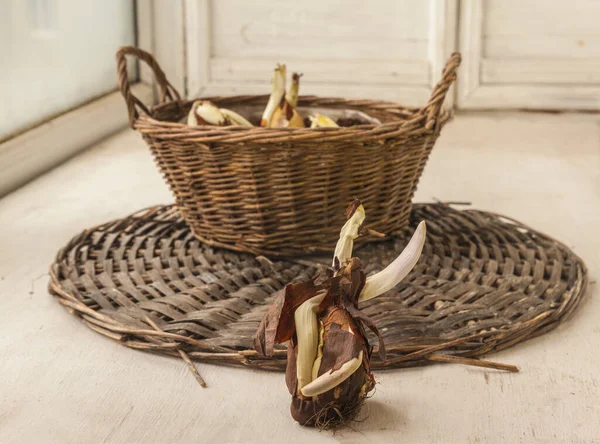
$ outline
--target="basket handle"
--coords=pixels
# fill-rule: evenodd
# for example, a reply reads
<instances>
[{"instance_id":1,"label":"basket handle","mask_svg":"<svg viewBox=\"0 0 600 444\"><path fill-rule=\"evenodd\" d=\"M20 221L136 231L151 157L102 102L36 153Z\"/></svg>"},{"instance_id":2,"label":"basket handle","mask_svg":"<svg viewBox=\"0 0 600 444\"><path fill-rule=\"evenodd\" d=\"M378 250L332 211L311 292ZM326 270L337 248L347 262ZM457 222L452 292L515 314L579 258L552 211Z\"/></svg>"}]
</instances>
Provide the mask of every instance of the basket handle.
<instances>
[{"instance_id":1,"label":"basket handle","mask_svg":"<svg viewBox=\"0 0 600 444\"><path fill-rule=\"evenodd\" d=\"M426 123L426 127L431 127L435 122L439 115L447 93L450 88L456 79L456 71L461 62L461 54L457 52L454 52L447 61L442 74L441 78L434 88L427 104L423 109L424 112L427 116Z\"/></svg>"},{"instance_id":2,"label":"basket handle","mask_svg":"<svg viewBox=\"0 0 600 444\"><path fill-rule=\"evenodd\" d=\"M160 91L159 103L165 103L168 101L181 101L180 93L169 83L163 71L157 62L151 54L141 49L130 46L125 46L118 49L116 55L118 79L118 85L127 105L129 117L129 125L133 128L135 123L139 116L138 108L146 114L151 115L149 108L140 101L131 91L127 68L126 56L131 55L145 62L151 68L153 72Z\"/></svg>"}]
</instances>

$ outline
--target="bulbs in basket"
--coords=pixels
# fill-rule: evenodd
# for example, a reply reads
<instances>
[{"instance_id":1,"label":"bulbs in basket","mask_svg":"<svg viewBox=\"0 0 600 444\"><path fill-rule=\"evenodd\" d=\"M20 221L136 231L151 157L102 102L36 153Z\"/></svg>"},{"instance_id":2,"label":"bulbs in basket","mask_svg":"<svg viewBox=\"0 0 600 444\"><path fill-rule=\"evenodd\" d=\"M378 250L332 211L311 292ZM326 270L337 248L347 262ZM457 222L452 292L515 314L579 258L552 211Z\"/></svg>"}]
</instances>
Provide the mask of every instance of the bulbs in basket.
<instances>
[{"instance_id":1,"label":"bulbs in basket","mask_svg":"<svg viewBox=\"0 0 600 444\"><path fill-rule=\"evenodd\" d=\"M358 309L358 303L379 296L397 285L412 269L419 259L426 237L425 221L420 223L404 251L384 270L366 278L360 259L352 256L354 240L370 231L364 227L365 211L359 200L355 200L347 210L347 221L341 230L334 254L333 265L324 276L318 276L309 281L287 285L279 294L258 328L254 343L257 352L271 357L276 343L287 343L286 383L292 397L291 410L292 417L301 424L306 426L329 427L345 423L357 414L368 393L374 388L375 382L370 366L372 348L367 341L365 329L370 328L378 337L380 355L385 361L385 348L380 334L373 322Z\"/></svg>"},{"instance_id":2,"label":"bulbs in basket","mask_svg":"<svg viewBox=\"0 0 600 444\"><path fill-rule=\"evenodd\" d=\"M286 95L286 66L278 64L274 71L272 82L272 91L268 102L262 116L260 125L263 127L276 128L292 127L301 128L305 126L302 118L297 110L297 106L299 90L299 84L301 75L297 73L292 73L292 83L290 88Z\"/></svg>"},{"instance_id":3,"label":"bulbs in basket","mask_svg":"<svg viewBox=\"0 0 600 444\"><path fill-rule=\"evenodd\" d=\"M260 124L261 127L268 127L274 112L281 102L285 95L286 73L286 65L282 65L278 64L274 71L272 81L272 91L262 116Z\"/></svg>"},{"instance_id":4,"label":"bulbs in basket","mask_svg":"<svg viewBox=\"0 0 600 444\"><path fill-rule=\"evenodd\" d=\"M336 127L340 127L337 123L327 116L322 114L315 114L308 117L311 122L311 128L315 128Z\"/></svg>"},{"instance_id":5,"label":"bulbs in basket","mask_svg":"<svg viewBox=\"0 0 600 444\"><path fill-rule=\"evenodd\" d=\"M292 73L290 89L286 91L286 64L278 64L273 73L271 94L261 117L260 126L270 128L305 128L304 120L297 110L301 74ZM197 100L193 104L187 118L187 125L192 126L206 125L223 126L237 125L253 127L252 123L241 115L229 109L219 108L207 100ZM308 117L311 122L310 128L338 127L337 123L326 115L315 114Z\"/></svg>"},{"instance_id":6,"label":"bulbs in basket","mask_svg":"<svg viewBox=\"0 0 600 444\"><path fill-rule=\"evenodd\" d=\"M253 126L249 121L239 114L231 110L223 108L219 108L209 101L205 100L199 100L194 102L187 118L187 124L190 126L209 125L222 126L238 125L245 126Z\"/></svg>"}]
</instances>

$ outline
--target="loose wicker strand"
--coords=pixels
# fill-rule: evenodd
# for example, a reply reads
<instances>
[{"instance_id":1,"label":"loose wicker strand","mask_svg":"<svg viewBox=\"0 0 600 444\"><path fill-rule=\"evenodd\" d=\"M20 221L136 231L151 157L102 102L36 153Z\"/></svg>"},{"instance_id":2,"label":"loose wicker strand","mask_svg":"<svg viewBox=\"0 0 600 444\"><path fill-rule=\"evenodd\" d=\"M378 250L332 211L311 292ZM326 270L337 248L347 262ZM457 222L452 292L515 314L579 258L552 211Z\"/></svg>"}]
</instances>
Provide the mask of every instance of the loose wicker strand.
<instances>
[{"instance_id":1,"label":"loose wicker strand","mask_svg":"<svg viewBox=\"0 0 600 444\"><path fill-rule=\"evenodd\" d=\"M197 369L186 353L182 349L177 349L179 354L188 367L192 374L201 386L206 389L207 385L205 381L199 373ZM156 330L163 333L165 332L147 316L145 318L146 322Z\"/></svg>"},{"instance_id":2,"label":"loose wicker strand","mask_svg":"<svg viewBox=\"0 0 600 444\"><path fill-rule=\"evenodd\" d=\"M515 373L519 372L519 368L514 365L500 363L492 361L476 359L477 358L469 358L453 356L442 354L433 353L425 357L429 360L433 361L454 363L472 366L476 366L485 368L489 368L511 372Z\"/></svg>"}]
</instances>

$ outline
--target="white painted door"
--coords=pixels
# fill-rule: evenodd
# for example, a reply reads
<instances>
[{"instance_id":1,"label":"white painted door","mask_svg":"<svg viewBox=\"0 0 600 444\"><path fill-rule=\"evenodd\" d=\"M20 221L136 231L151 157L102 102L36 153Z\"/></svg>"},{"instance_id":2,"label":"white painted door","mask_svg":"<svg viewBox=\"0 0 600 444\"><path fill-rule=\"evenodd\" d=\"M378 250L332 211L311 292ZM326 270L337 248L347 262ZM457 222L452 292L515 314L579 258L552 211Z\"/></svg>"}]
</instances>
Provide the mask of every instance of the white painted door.
<instances>
[{"instance_id":1,"label":"white painted door","mask_svg":"<svg viewBox=\"0 0 600 444\"><path fill-rule=\"evenodd\" d=\"M119 46L135 43L134 5L132 0L106 0L89 2L77 0L0 0L0 140L55 115L116 89L115 53Z\"/></svg>"},{"instance_id":2,"label":"white painted door","mask_svg":"<svg viewBox=\"0 0 600 444\"><path fill-rule=\"evenodd\" d=\"M421 106L427 102L432 86L439 79L444 63L455 47L457 1L453 0L338 0L334 1L306 0L299 2L277 2L269 0L187 0L185 4L187 28L187 76L188 96L195 97L201 95L266 94L270 92L270 79L275 63L286 63L289 71L302 72L301 94L394 100L410 106Z\"/></svg>"},{"instance_id":3,"label":"white painted door","mask_svg":"<svg viewBox=\"0 0 600 444\"><path fill-rule=\"evenodd\" d=\"M459 74L458 93L458 107L471 109L518 108L541 109L579 109L596 110L600 108L600 0L461 0L460 11L459 48L463 55L463 63Z\"/></svg>"}]
</instances>

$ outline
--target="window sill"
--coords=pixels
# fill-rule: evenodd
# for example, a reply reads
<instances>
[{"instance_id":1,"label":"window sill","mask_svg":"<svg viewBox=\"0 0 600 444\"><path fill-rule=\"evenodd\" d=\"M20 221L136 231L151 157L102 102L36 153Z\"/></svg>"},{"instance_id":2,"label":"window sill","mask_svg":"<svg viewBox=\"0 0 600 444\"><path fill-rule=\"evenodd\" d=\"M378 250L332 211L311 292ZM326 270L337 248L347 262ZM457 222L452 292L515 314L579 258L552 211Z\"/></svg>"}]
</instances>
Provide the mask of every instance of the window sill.
<instances>
[{"instance_id":1,"label":"window sill","mask_svg":"<svg viewBox=\"0 0 600 444\"><path fill-rule=\"evenodd\" d=\"M61 115L0 144L0 197L5 195L68 159L79 152L127 126L127 112L120 92L114 92L85 105ZM146 103L151 103L153 98L152 87L141 82L132 87L134 94Z\"/></svg>"}]
</instances>

